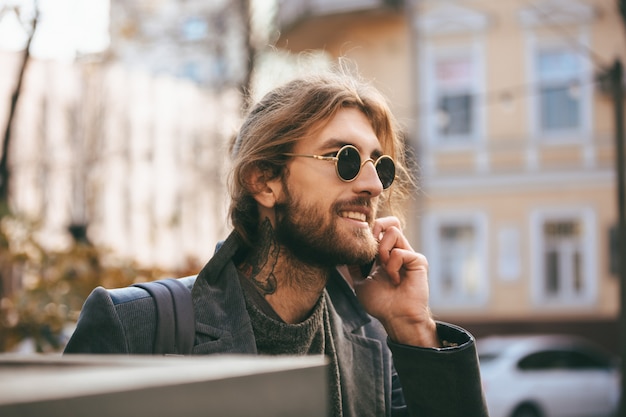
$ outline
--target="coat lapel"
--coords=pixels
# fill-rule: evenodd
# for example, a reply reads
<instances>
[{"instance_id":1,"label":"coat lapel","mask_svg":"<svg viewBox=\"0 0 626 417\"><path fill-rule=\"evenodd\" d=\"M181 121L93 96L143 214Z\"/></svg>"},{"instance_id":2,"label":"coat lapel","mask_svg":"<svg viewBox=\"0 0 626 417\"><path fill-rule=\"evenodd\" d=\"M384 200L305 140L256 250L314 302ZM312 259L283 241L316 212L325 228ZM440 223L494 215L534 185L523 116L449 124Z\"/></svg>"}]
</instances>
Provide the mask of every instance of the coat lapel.
<instances>
[{"instance_id":1,"label":"coat lapel","mask_svg":"<svg viewBox=\"0 0 626 417\"><path fill-rule=\"evenodd\" d=\"M192 291L192 296L196 320L196 339L192 354L229 353L246 353L253 354L257 353L252 327L246 309L241 287L237 277L238 273L232 261L239 246L237 237L233 232L220 247L216 253L199 274Z\"/></svg>"},{"instance_id":2,"label":"coat lapel","mask_svg":"<svg viewBox=\"0 0 626 417\"><path fill-rule=\"evenodd\" d=\"M335 274L329 281L327 290L333 303L328 306L333 319L333 338L335 342L340 372L343 415L359 417L366 416L382 416L389 415L390 410L386 409L386 385L391 385L385 381L390 380L388 367L389 359L385 355L381 340L369 337L367 329L374 324L371 317L364 312L352 290L339 274Z\"/></svg>"}]
</instances>

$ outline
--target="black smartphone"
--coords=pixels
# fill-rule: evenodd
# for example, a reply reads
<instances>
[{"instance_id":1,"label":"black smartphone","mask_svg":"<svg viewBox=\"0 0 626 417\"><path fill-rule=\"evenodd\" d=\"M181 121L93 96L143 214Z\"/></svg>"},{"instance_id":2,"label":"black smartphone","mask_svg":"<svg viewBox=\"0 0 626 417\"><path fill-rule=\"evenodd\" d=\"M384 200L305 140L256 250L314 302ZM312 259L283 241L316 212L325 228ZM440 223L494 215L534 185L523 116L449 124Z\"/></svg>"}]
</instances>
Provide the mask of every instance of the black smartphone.
<instances>
[{"instance_id":1,"label":"black smartphone","mask_svg":"<svg viewBox=\"0 0 626 417\"><path fill-rule=\"evenodd\" d=\"M367 277L371 272L372 270L376 259L374 258L369 262L365 264L360 265L360 270L361 274L363 277Z\"/></svg>"}]
</instances>

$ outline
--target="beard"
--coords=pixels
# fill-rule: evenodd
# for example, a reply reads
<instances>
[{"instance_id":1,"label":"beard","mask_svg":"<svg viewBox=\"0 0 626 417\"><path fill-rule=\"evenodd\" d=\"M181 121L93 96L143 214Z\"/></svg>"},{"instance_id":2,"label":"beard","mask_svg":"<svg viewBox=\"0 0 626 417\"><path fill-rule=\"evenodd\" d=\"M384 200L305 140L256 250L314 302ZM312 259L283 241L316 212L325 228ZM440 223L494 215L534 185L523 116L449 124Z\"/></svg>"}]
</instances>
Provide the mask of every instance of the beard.
<instances>
[{"instance_id":1,"label":"beard","mask_svg":"<svg viewBox=\"0 0 626 417\"><path fill-rule=\"evenodd\" d=\"M286 202L276 206L276 225L275 229L277 241L291 252L295 258L307 264L325 267L334 267L338 265L361 265L372 261L378 252L378 242L374 239L370 228L355 227L349 230L342 230L338 227L339 215L342 206L369 205L370 199L358 198L349 202L337 203L332 205L330 210L325 213L321 207L314 205L307 205L296 198L286 189Z\"/></svg>"}]
</instances>

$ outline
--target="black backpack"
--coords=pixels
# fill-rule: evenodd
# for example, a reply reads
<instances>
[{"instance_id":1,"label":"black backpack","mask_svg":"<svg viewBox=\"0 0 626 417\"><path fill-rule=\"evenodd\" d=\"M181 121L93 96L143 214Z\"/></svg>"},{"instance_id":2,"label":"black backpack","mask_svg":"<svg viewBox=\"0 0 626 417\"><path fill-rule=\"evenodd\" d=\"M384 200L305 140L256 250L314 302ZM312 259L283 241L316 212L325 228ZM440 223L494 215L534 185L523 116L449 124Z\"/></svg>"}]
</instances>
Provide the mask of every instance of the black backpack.
<instances>
[{"instance_id":1,"label":"black backpack","mask_svg":"<svg viewBox=\"0 0 626 417\"><path fill-rule=\"evenodd\" d=\"M156 309L156 327L153 354L158 355L182 355L191 354L195 337L195 320L191 292L196 276L175 279L170 278L150 282L134 284L133 286L141 288L148 292L154 301Z\"/></svg>"}]
</instances>

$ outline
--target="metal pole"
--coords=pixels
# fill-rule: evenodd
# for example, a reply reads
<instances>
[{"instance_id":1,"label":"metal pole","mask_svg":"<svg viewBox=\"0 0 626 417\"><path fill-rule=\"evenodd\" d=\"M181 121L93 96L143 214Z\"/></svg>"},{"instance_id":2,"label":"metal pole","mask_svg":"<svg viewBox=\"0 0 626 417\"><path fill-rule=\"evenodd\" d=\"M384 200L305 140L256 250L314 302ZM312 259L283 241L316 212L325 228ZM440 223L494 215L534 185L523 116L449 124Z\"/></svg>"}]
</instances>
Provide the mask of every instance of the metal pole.
<instances>
[{"instance_id":1,"label":"metal pole","mask_svg":"<svg viewBox=\"0 0 626 417\"><path fill-rule=\"evenodd\" d=\"M621 370L622 375L626 375L626 258L625 254L626 244L626 206L624 146L624 125L623 86L622 82L623 76L623 68L620 61L616 60L610 71L611 89L613 95L615 118L615 141L617 188L618 230L618 269L620 284L620 316L619 320L620 338ZM619 416L626 417L626 384L622 378L620 407Z\"/></svg>"}]
</instances>

